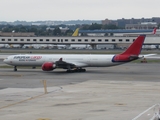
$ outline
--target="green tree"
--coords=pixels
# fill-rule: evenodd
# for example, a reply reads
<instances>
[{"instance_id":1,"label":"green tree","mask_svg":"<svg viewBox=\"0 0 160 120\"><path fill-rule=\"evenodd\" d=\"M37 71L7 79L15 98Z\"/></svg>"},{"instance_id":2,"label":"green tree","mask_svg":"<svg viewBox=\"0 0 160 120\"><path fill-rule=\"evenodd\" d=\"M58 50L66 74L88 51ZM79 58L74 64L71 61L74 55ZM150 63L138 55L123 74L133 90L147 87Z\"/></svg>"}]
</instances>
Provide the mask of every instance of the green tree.
<instances>
[{"instance_id":1,"label":"green tree","mask_svg":"<svg viewBox=\"0 0 160 120\"><path fill-rule=\"evenodd\" d=\"M102 28L103 29L118 29L120 28L113 24L105 24L107 25L103 25Z\"/></svg>"},{"instance_id":2,"label":"green tree","mask_svg":"<svg viewBox=\"0 0 160 120\"><path fill-rule=\"evenodd\" d=\"M67 36L72 36L73 32L73 30L67 30L64 35Z\"/></svg>"},{"instance_id":3,"label":"green tree","mask_svg":"<svg viewBox=\"0 0 160 120\"><path fill-rule=\"evenodd\" d=\"M89 30L94 30L101 29L102 28L102 24L92 23L92 25L90 25Z\"/></svg>"},{"instance_id":4,"label":"green tree","mask_svg":"<svg viewBox=\"0 0 160 120\"><path fill-rule=\"evenodd\" d=\"M56 27L53 33L54 34L52 35L59 36L61 35L61 31L58 26L57 29Z\"/></svg>"}]
</instances>

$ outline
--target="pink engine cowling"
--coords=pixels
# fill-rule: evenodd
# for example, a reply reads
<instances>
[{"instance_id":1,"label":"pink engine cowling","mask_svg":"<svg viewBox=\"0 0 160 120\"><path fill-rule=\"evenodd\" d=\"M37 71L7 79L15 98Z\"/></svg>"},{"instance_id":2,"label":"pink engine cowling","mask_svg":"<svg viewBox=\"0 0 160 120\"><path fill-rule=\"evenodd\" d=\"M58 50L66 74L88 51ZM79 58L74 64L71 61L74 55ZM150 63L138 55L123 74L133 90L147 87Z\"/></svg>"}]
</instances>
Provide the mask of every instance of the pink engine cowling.
<instances>
[{"instance_id":1,"label":"pink engine cowling","mask_svg":"<svg viewBox=\"0 0 160 120\"><path fill-rule=\"evenodd\" d=\"M45 62L44 64L43 62L42 69L44 71L51 71L55 69L56 67L56 65L52 62Z\"/></svg>"}]
</instances>

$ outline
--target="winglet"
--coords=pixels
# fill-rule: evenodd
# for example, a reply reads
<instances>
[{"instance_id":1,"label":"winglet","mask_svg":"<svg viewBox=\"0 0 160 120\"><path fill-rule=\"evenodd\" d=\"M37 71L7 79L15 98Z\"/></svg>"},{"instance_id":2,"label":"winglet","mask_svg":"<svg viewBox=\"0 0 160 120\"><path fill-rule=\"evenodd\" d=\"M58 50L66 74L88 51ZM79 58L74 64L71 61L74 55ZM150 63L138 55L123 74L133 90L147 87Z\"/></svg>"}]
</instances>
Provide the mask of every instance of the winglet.
<instances>
[{"instance_id":1,"label":"winglet","mask_svg":"<svg viewBox=\"0 0 160 120\"><path fill-rule=\"evenodd\" d=\"M72 35L73 36L78 36L79 30L79 28L77 28Z\"/></svg>"}]
</instances>

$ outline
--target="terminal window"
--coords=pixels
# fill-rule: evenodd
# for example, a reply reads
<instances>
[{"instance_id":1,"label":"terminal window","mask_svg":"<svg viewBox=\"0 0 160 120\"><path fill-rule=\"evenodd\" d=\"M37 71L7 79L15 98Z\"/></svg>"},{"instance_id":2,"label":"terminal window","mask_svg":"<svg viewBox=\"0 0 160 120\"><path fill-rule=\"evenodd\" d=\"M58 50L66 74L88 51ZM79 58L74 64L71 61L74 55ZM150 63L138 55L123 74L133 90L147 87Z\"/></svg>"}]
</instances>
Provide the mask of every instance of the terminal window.
<instances>
[{"instance_id":1,"label":"terminal window","mask_svg":"<svg viewBox=\"0 0 160 120\"><path fill-rule=\"evenodd\" d=\"M40 41L43 41L43 39L40 39Z\"/></svg>"},{"instance_id":2,"label":"terminal window","mask_svg":"<svg viewBox=\"0 0 160 120\"><path fill-rule=\"evenodd\" d=\"M115 39L112 39L112 42L115 42Z\"/></svg>"},{"instance_id":3,"label":"terminal window","mask_svg":"<svg viewBox=\"0 0 160 120\"><path fill-rule=\"evenodd\" d=\"M129 39L126 39L126 42L129 42Z\"/></svg>"}]
</instances>

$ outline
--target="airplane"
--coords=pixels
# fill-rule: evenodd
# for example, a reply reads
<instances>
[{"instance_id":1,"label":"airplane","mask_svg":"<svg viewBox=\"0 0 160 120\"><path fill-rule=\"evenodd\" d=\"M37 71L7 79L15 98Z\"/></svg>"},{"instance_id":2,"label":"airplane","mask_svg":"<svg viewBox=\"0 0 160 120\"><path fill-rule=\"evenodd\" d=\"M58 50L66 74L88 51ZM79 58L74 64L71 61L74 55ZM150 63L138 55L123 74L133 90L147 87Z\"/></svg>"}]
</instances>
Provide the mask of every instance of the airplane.
<instances>
[{"instance_id":1,"label":"airplane","mask_svg":"<svg viewBox=\"0 0 160 120\"><path fill-rule=\"evenodd\" d=\"M115 32L114 36L139 36L140 33L120 33L116 34ZM145 32L146 33L142 33L140 34L151 35L156 35L157 30L156 26L151 33Z\"/></svg>"},{"instance_id":2,"label":"airplane","mask_svg":"<svg viewBox=\"0 0 160 120\"><path fill-rule=\"evenodd\" d=\"M114 55L108 54L93 54L95 55L89 54L46 54L47 55L41 54L32 54L18 55L14 55L8 56L5 60L4 58L4 63L14 66L14 71L17 71L17 66L33 66L31 67L41 66L43 71L51 71L57 68L60 68L67 69L67 72L84 72L87 70L83 68L90 67L107 67L119 65L126 63L142 58L142 56L140 56L141 49L145 39L146 35L139 35L136 40L122 53Z\"/></svg>"},{"instance_id":3,"label":"airplane","mask_svg":"<svg viewBox=\"0 0 160 120\"><path fill-rule=\"evenodd\" d=\"M154 28L152 32L152 34L156 34L157 28Z\"/></svg>"}]
</instances>

